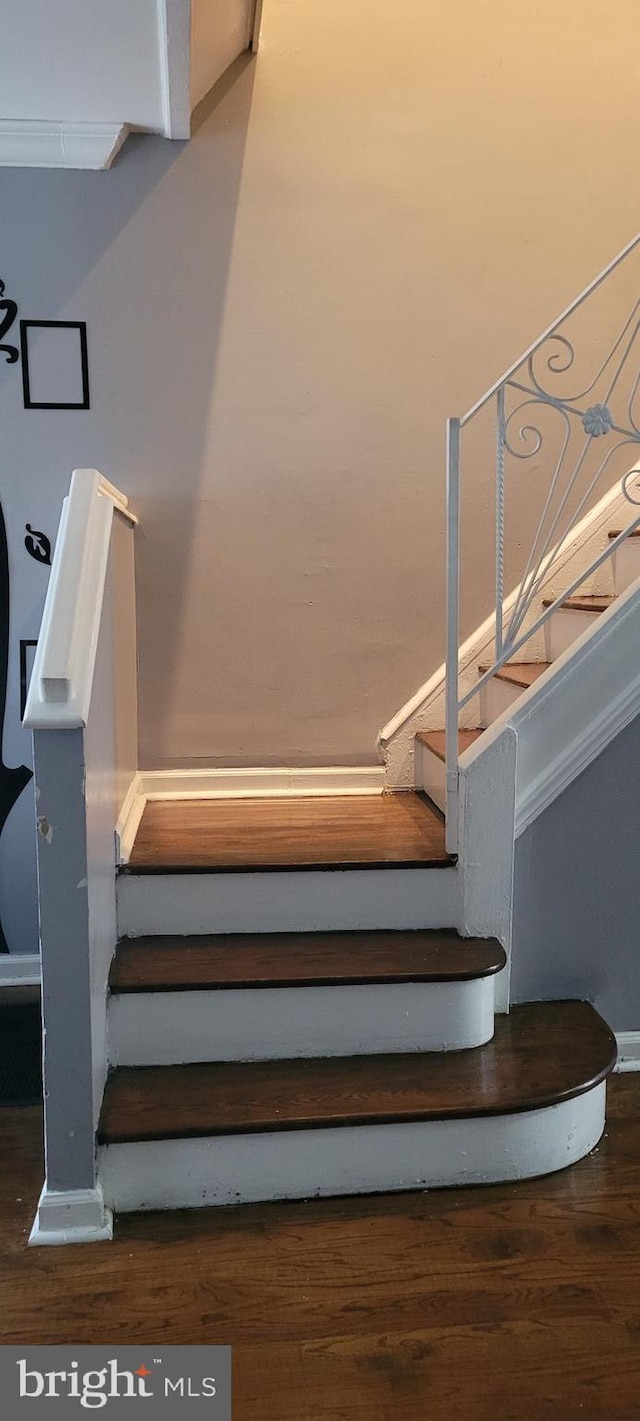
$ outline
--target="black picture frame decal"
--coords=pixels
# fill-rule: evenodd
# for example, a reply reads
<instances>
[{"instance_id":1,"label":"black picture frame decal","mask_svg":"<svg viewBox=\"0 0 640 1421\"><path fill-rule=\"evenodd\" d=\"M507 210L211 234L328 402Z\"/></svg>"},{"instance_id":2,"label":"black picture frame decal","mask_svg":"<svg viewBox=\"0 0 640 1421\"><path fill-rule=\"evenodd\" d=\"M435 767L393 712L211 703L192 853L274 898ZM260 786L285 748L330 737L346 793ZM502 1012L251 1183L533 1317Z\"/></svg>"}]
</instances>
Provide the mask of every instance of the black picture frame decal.
<instances>
[{"instance_id":1,"label":"black picture frame decal","mask_svg":"<svg viewBox=\"0 0 640 1421\"><path fill-rule=\"evenodd\" d=\"M86 322L78 321L50 321L20 320L20 337L24 407L28 410L90 410L87 330ZM73 392L78 398L60 398L61 371L63 380L73 385ZM49 336L30 346L31 332L48 332ZM70 360L71 346L69 332L77 333L77 349ZM56 342L53 332L66 333L61 341ZM72 391L68 388L65 392L66 396Z\"/></svg>"},{"instance_id":2,"label":"black picture frame decal","mask_svg":"<svg viewBox=\"0 0 640 1421\"><path fill-rule=\"evenodd\" d=\"M19 645L20 693L20 720L24 721L28 691L33 665L37 640L33 639L21 639ZM33 653L29 658L28 652Z\"/></svg>"}]
</instances>

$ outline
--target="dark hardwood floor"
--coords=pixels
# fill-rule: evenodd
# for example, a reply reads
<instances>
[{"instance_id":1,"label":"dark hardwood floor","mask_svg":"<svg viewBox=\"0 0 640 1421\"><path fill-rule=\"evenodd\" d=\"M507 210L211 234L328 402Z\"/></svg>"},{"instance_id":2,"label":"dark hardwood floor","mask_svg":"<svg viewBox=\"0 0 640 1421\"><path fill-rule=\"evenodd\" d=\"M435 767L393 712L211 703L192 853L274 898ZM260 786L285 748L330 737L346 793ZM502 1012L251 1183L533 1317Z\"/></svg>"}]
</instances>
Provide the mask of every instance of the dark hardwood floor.
<instances>
[{"instance_id":1,"label":"dark hardwood floor","mask_svg":"<svg viewBox=\"0 0 640 1421\"><path fill-rule=\"evenodd\" d=\"M26 1242L42 1177L39 1111L5 1108L0 1115L0 1343L232 1343L234 1350L234 1421L548 1421L632 1421L640 1412L640 1075L615 1076L609 1084L609 1121L604 1139L590 1157L568 1171L522 1185L120 1218L113 1244L27 1251Z\"/></svg>"},{"instance_id":2,"label":"dark hardwood floor","mask_svg":"<svg viewBox=\"0 0 640 1421\"><path fill-rule=\"evenodd\" d=\"M421 794L408 792L387 795L204 801L190 800L149 802L144 811L128 870L135 872L323 867L396 867L400 866L443 867L451 862L446 850L443 817Z\"/></svg>"}]
</instances>

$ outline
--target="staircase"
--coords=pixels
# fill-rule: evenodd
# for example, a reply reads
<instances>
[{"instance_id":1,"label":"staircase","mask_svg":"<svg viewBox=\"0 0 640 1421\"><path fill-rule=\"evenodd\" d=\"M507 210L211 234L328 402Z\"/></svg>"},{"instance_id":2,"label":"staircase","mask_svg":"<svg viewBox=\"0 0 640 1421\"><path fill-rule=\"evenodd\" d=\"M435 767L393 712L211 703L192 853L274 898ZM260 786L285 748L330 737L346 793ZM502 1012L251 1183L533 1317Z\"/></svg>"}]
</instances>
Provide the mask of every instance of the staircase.
<instances>
[{"instance_id":1,"label":"staircase","mask_svg":"<svg viewBox=\"0 0 640 1421\"><path fill-rule=\"evenodd\" d=\"M457 870L445 850L442 818L422 795L324 799L148 803L129 864L120 869L118 887L120 939L110 972L108 1020L111 1065L98 1127L99 1173L106 1204L117 1211L224 1204L517 1179L565 1167L595 1146L604 1126L605 1080L615 1061L615 1040L596 1012L584 1002L532 1004L494 1021L495 983L506 964L504 949L495 939L462 939L453 928L405 929L399 923L433 916ZM372 930L369 924L385 917L391 928ZM179 921L191 934L175 935Z\"/></svg>"},{"instance_id":2,"label":"staircase","mask_svg":"<svg viewBox=\"0 0 640 1421\"><path fill-rule=\"evenodd\" d=\"M488 665L479 663L477 676L485 681L479 693L481 725L458 730L458 743L460 756L473 747L481 750L483 732L518 704L522 697L579 638L591 632L597 619L614 608L618 598L640 578L640 529L634 529L618 547L612 559L604 564L602 576L611 578L612 591L598 594L577 592L565 599L561 596L541 598L540 608L552 612L544 626L545 659L537 661L507 661L493 673ZM444 811L446 807L445 759L446 755L445 732L441 730L425 730L416 732L416 779L434 803ZM623 530L611 528L608 533L609 542L617 544Z\"/></svg>"},{"instance_id":3,"label":"staircase","mask_svg":"<svg viewBox=\"0 0 640 1421\"><path fill-rule=\"evenodd\" d=\"M140 772L137 741L137 673L133 538L136 521L125 498L96 471L77 471L64 507L24 720L34 731L43 989L47 1177L30 1241L57 1243L110 1237L112 1212L513 1181L566 1167L591 1151L604 1129L606 1080L616 1061L616 1039L592 1006L583 1001L534 1002L508 1009L516 838L640 711L640 516L628 521L638 493L639 371L640 300L592 377L569 384L575 354L565 323L640 246L639 236L465 416L448 424L447 663L380 734L387 783L378 769L252 772L253 798L237 794L243 771L230 771L231 786L189 791L195 772ZM486 418L496 473L495 600L489 619L461 646L461 494L464 484L463 431ZM513 459L542 470L542 513L513 591L505 596L507 485ZM476 469L483 448L472 440L469 466ZM264 787L272 775L281 786L272 798Z\"/></svg>"}]
</instances>

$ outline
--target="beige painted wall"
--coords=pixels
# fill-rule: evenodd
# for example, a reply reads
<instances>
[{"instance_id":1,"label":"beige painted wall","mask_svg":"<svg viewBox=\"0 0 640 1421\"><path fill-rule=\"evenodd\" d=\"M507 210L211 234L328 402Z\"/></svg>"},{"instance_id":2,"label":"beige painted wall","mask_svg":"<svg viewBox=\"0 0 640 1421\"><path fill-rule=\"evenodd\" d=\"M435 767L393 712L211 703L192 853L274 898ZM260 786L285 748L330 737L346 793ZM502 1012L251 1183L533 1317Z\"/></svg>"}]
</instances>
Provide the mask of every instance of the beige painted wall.
<instances>
[{"instance_id":1,"label":"beige painted wall","mask_svg":"<svg viewBox=\"0 0 640 1421\"><path fill-rule=\"evenodd\" d=\"M87 416L24 415L12 394L13 453L24 474L14 505L15 533L44 501L56 508L72 465L97 465L131 496L142 518L138 544L141 748L145 765L372 762L378 728L442 660L444 634L443 455L445 415L463 410L637 229L637 6L630 0L539 0L535 7L476 0L265 0L262 52L221 89L216 109L188 146L133 138L109 174L3 174L3 274L10 295L22 291L33 316L84 316L89 324L93 409ZM483 616L489 551L475 536L469 547L469 625ZM468 487L470 526L483 537L489 530L488 480L480 469Z\"/></svg>"}]
</instances>

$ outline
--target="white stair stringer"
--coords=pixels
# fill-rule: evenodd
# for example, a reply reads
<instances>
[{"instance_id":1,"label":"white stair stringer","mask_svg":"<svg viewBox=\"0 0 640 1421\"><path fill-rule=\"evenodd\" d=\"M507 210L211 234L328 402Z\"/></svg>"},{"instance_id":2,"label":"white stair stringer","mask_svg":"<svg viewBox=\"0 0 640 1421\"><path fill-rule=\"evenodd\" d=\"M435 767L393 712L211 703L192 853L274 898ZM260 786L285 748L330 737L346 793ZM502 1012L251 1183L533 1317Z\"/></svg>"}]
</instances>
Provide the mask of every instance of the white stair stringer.
<instances>
[{"instance_id":1,"label":"white stair stringer","mask_svg":"<svg viewBox=\"0 0 640 1421\"><path fill-rule=\"evenodd\" d=\"M106 1204L117 1212L237 1204L514 1181L554 1172L574 1163L595 1147L604 1130L606 1085L604 1081L581 1094L544 1108L509 1114L418 1122L284 1130L101 1145L98 1157L99 1176Z\"/></svg>"},{"instance_id":2,"label":"white stair stringer","mask_svg":"<svg viewBox=\"0 0 640 1421\"><path fill-rule=\"evenodd\" d=\"M589 618L589 625L527 690L496 682L506 693L503 711L491 719L491 737L482 736L460 761L463 780L472 779L487 748L508 732L515 739L515 812L514 835L516 839L640 712L640 582L639 578L603 612ZM479 796L474 810L480 823L482 815L492 812L485 796ZM465 873L465 848L460 849L461 874ZM495 710L496 700L488 703Z\"/></svg>"},{"instance_id":3,"label":"white stair stringer","mask_svg":"<svg viewBox=\"0 0 640 1421\"><path fill-rule=\"evenodd\" d=\"M185 873L120 873L117 884L118 930L121 937L218 933L306 932L352 930L445 928L458 924L458 869L453 867L421 868L314 869Z\"/></svg>"}]
</instances>

